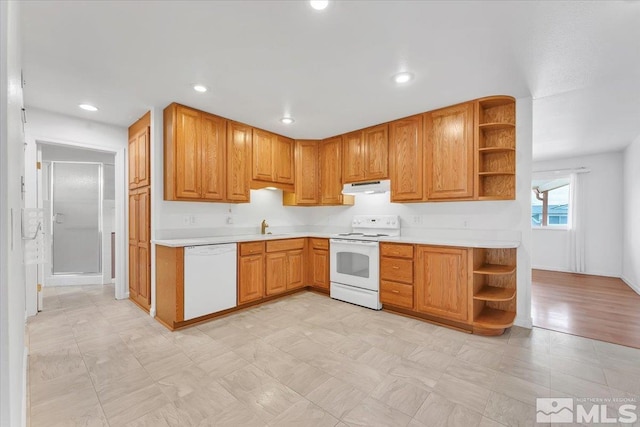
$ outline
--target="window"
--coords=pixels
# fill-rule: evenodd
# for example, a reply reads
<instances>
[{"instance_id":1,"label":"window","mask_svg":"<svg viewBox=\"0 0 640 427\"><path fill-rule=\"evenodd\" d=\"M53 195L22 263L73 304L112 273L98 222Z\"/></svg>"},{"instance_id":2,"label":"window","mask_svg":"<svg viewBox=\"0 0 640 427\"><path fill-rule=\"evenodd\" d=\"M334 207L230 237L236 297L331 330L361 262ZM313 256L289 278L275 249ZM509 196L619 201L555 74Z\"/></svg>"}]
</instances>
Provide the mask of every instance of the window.
<instances>
[{"instance_id":1,"label":"window","mask_svg":"<svg viewBox=\"0 0 640 427\"><path fill-rule=\"evenodd\" d=\"M532 194L531 198L532 206L532 212L531 223L533 227L554 227L563 228L567 227L569 223L570 193L570 182L568 176L563 178L543 179L537 179L532 182Z\"/></svg>"}]
</instances>

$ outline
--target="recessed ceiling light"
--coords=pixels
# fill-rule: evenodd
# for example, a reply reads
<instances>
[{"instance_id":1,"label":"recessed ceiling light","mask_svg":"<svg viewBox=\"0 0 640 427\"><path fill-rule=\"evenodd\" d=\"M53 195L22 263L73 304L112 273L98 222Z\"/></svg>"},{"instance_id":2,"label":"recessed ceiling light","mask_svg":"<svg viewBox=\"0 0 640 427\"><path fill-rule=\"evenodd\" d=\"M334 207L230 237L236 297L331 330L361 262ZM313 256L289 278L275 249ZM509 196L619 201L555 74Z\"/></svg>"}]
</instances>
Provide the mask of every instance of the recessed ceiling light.
<instances>
[{"instance_id":1,"label":"recessed ceiling light","mask_svg":"<svg viewBox=\"0 0 640 427\"><path fill-rule=\"evenodd\" d=\"M413 74L409 72L403 72L393 75L393 79L396 83L401 84L406 83L412 80L413 78Z\"/></svg>"},{"instance_id":2,"label":"recessed ceiling light","mask_svg":"<svg viewBox=\"0 0 640 427\"><path fill-rule=\"evenodd\" d=\"M93 112L98 111L98 108L90 104L79 104L79 107L84 110Z\"/></svg>"},{"instance_id":3,"label":"recessed ceiling light","mask_svg":"<svg viewBox=\"0 0 640 427\"><path fill-rule=\"evenodd\" d=\"M290 117L284 117L279 120L284 124L290 124L294 123L294 119Z\"/></svg>"},{"instance_id":4,"label":"recessed ceiling light","mask_svg":"<svg viewBox=\"0 0 640 427\"><path fill-rule=\"evenodd\" d=\"M205 93L203 92L207 92L208 88L206 86L197 84L193 86L193 89L198 92Z\"/></svg>"},{"instance_id":5,"label":"recessed ceiling light","mask_svg":"<svg viewBox=\"0 0 640 427\"><path fill-rule=\"evenodd\" d=\"M310 0L310 4L313 9L318 10L323 10L328 7L329 1L327 0Z\"/></svg>"}]
</instances>

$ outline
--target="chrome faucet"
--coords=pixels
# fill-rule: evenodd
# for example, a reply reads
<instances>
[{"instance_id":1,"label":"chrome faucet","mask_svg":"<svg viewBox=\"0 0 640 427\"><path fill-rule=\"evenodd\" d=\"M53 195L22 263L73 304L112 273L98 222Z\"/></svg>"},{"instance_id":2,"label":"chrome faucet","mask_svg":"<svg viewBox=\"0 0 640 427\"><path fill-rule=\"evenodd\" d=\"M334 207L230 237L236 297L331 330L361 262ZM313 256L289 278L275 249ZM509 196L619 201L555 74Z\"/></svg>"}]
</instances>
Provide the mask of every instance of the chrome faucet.
<instances>
[{"instance_id":1,"label":"chrome faucet","mask_svg":"<svg viewBox=\"0 0 640 427\"><path fill-rule=\"evenodd\" d=\"M266 234L266 228L270 226L269 225L264 218L261 224L261 234Z\"/></svg>"}]
</instances>

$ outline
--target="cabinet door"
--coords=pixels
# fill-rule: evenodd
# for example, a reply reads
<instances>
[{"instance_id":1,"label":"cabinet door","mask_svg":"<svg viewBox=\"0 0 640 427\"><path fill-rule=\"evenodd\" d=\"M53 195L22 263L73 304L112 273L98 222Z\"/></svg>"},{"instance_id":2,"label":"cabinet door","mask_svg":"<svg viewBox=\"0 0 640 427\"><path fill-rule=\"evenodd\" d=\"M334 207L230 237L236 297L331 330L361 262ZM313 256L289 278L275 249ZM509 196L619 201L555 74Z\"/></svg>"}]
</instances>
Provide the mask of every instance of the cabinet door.
<instances>
[{"instance_id":1,"label":"cabinet door","mask_svg":"<svg viewBox=\"0 0 640 427\"><path fill-rule=\"evenodd\" d=\"M137 232L138 224L138 218L137 211L138 199L139 197L137 193L134 192L129 194L129 227L128 234L129 244L137 244L138 240L138 230Z\"/></svg>"},{"instance_id":2,"label":"cabinet door","mask_svg":"<svg viewBox=\"0 0 640 427\"><path fill-rule=\"evenodd\" d=\"M243 256L239 258L238 296L238 304L241 304L261 299L264 295L265 281L264 256L262 254L251 256Z\"/></svg>"},{"instance_id":3,"label":"cabinet door","mask_svg":"<svg viewBox=\"0 0 640 427\"><path fill-rule=\"evenodd\" d=\"M304 286L303 261L303 250L298 250L294 251L287 251L287 281L286 290L295 289Z\"/></svg>"},{"instance_id":4,"label":"cabinet door","mask_svg":"<svg viewBox=\"0 0 640 427\"><path fill-rule=\"evenodd\" d=\"M128 141L128 180L129 188L132 189L136 188L139 180L137 171L138 163L137 159L138 155L138 139L135 135Z\"/></svg>"},{"instance_id":5,"label":"cabinet door","mask_svg":"<svg viewBox=\"0 0 640 427\"><path fill-rule=\"evenodd\" d=\"M200 143L201 121L201 117L199 112L185 107L178 106L176 111L177 117L175 151L175 181L176 197L186 199L197 199L201 198L201 173L200 169L201 159L201 147Z\"/></svg>"},{"instance_id":6,"label":"cabinet door","mask_svg":"<svg viewBox=\"0 0 640 427\"><path fill-rule=\"evenodd\" d=\"M237 202L249 202L250 194L251 168L251 155L252 129L251 127L240 123L227 121L227 200Z\"/></svg>"},{"instance_id":7,"label":"cabinet door","mask_svg":"<svg viewBox=\"0 0 640 427\"><path fill-rule=\"evenodd\" d=\"M473 194L474 153L473 148L473 103L467 103L426 113L424 117L425 134L426 142L425 171L427 199L440 199L471 198Z\"/></svg>"},{"instance_id":8,"label":"cabinet door","mask_svg":"<svg viewBox=\"0 0 640 427\"><path fill-rule=\"evenodd\" d=\"M314 249L311 251L312 257L311 263L312 271L312 286L324 289L329 289L329 258L328 251Z\"/></svg>"},{"instance_id":9,"label":"cabinet door","mask_svg":"<svg viewBox=\"0 0 640 427\"><path fill-rule=\"evenodd\" d=\"M207 114L203 114L201 124L201 151L202 161L201 165L202 175L202 197L207 200L215 200L220 201L224 200L225 192L225 162L226 140L226 120L222 118Z\"/></svg>"},{"instance_id":10,"label":"cabinet door","mask_svg":"<svg viewBox=\"0 0 640 427\"><path fill-rule=\"evenodd\" d=\"M138 272L138 244L129 244L129 294L130 298L135 299L138 294L139 283Z\"/></svg>"},{"instance_id":11,"label":"cabinet door","mask_svg":"<svg viewBox=\"0 0 640 427\"><path fill-rule=\"evenodd\" d=\"M253 129L252 140L252 178L255 180L259 180L272 182L274 179L274 154L276 142L276 135L268 132L257 129Z\"/></svg>"},{"instance_id":12,"label":"cabinet door","mask_svg":"<svg viewBox=\"0 0 640 427\"><path fill-rule=\"evenodd\" d=\"M364 134L364 178L367 180L384 179L388 178L388 124L381 125L365 129Z\"/></svg>"},{"instance_id":13,"label":"cabinet door","mask_svg":"<svg viewBox=\"0 0 640 427\"><path fill-rule=\"evenodd\" d=\"M150 252L148 247L138 246L137 266L138 288L138 293L136 299L143 307L149 309L150 305Z\"/></svg>"},{"instance_id":14,"label":"cabinet door","mask_svg":"<svg viewBox=\"0 0 640 427\"><path fill-rule=\"evenodd\" d=\"M467 250L465 249L417 246L417 261L415 282L414 286L416 297L416 309L421 312L445 318L464 322L468 321L468 305Z\"/></svg>"},{"instance_id":15,"label":"cabinet door","mask_svg":"<svg viewBox=\"0 0 640 427\"><path fill-rule=\"evenodd\" d=\"M365 180L364 160L365 160L364 136L363 131L356 131L342 136L343 146L343 175L344 183L356 182Z\"/></svg>"},{"instance_id":16,"label":"cabinet door","mask_svg":"<svg viewBox=\"0 0 640 427\"><path fill-rule=\"evenodd\" d=\"M321 204L335 205L342 204L343 200L342 189L343 189L342 178L342 137L339 136L322 141L319 146L320 170L320 200Z\"/></svg>"},{"instance_id":17,"label":"cabinet door","mask_svg":"<svg viewBox=\"0 0 640 427\"><path fill-rule=\"evenodd\" d=\"M136 206L135 211L137 226L136 232L137 234L137 243L140 244L149 245L150 241L150 188L146 188L138 191L136 198Z\"/></svg>"},{"instance_id":18,"label":"cabinet door","mask_svg":"<svg viewBox=\"0 0 640 427\"><path fill-rule=\"evenodd\" d=\"M421 114L392 122L389 126L390 138L390 150L389 161L391 185L391 201L423 200L423 119Z\"/></svg>"},{"instance_id":19,"label":"cabinet door","mask_svg":"<svg viewBox=\"0 0 640 427\"><path fill-rule=\"evenodd\" d=\"M276 141L276 145L274 153L274 181L285 184L294 184L294 153L295 141L291 139L277 136Z\"/></svg>"},{"instance_id":20,"label":"cabinet door","mask_svg":"<svg viewBox=\"0 0 640 427\"><path fill-rule=\"evenodd\" d=\"M265 258L266 266L266 274L265 283L266 295L272 295L284 292L287 288L288 275L287 272L287 252L277 252L275 253L268 253Z\"/></svg>"},{"instance_id":21,"label":"cabinet door","mask_svg":"<svg viewBox=\"0 0 640 427\"><path fill-rule=\"evenodd\" d=\"M318 141L296 141L296 168L297 174L295 190L296 196L296 204L313 205L318 204L319 200L319 191L318 152Z\"/></svg>"},{"instance_id":22,"label":"cabinet door","mask_svg":"<svg viewBox=\"0 0 640 427\"><path fill-rule=\"evenodd\" d=\"M137 187L141 187L150 185L150 127L145 127L137 136Z\"/></svg>"}]
</instances>

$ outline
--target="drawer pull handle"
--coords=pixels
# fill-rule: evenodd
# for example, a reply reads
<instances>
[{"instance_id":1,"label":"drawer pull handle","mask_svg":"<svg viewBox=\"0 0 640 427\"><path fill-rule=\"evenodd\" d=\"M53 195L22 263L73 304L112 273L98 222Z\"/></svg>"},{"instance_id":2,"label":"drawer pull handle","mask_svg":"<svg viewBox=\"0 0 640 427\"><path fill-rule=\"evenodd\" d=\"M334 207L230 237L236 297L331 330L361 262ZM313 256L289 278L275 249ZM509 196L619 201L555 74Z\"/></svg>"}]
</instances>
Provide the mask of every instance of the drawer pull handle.
<instances>
[{"instance_id":1,"label":"drawer pull handle","mask_svg":"<svg viewBox=\"0 0 640 427\"><path fill-rule=\"evenodd\" d=\"M401 292L398 290L392 290L392 293L398 294Z\"/></svg>"},{"instance_id":2,"label":"drawer pull handle","mask_svg":"<svg viewBox=\"0 0 640 427\"><path fill-rule=\"evenodd\" d=\"M399 266L394 266L391 268L398 270L399 268Z\"/></svg>"}]
</instances>

